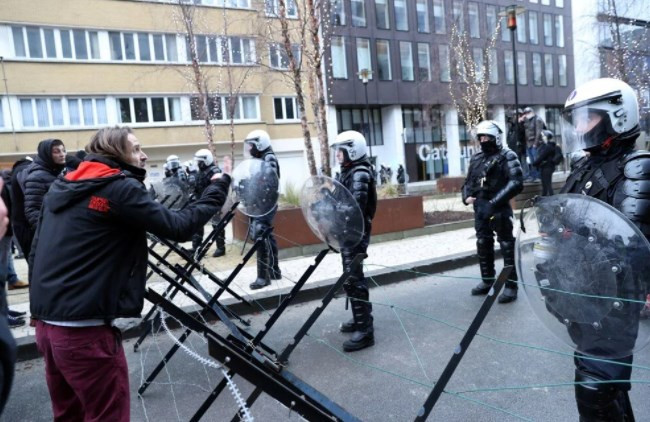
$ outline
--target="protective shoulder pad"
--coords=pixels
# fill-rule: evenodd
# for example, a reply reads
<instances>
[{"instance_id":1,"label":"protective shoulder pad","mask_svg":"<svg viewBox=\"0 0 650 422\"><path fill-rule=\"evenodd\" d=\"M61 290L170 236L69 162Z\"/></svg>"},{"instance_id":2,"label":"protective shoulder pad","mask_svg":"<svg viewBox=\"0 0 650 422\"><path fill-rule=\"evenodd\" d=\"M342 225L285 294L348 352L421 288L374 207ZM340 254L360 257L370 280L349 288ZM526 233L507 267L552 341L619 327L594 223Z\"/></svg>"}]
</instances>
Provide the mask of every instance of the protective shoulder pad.
<instances>
[{"instance_id":1,"label":"protective shoulder pad","mask_svg":"<svg viewBox=\"0 0 650 422\"><path fill-rule=\"evenodd\" d=\"M623 159L624 171L624 175L627 179L640 180L650 180L650 152L646 151L636 151Z\"/></svg>"},{"instance_id":2,"label":"protective shoulder pad","mask_svg":"<svg viewBox=\"0 0 650 422\"><path fill-rule=\"evenodd\" d=\"M501 155L505 157L508 161L517 160L518 160L518 158L517 154L513 151L509 149L504 149L501 151Z\"/></svg>"}]
</instances>

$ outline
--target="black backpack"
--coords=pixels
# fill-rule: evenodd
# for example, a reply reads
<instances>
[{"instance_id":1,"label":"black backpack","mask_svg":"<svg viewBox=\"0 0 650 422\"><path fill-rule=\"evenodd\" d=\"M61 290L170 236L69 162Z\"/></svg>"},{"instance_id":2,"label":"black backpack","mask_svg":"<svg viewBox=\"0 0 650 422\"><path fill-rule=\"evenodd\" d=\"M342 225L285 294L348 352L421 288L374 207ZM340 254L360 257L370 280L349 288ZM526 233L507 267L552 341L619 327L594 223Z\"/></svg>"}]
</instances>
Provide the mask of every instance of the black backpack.
<instances>
[{"instance_id":1,"label":"black backpack","mask_svg":"<svg viewBox=\"0 0 650 422\"><path fill-rule=\"evenodd\" d=\"M553 163L556 165L563 163L564 159L564 157L561 149L559 145L556 145L553 158Z\"/></svg>"}]
</instances>

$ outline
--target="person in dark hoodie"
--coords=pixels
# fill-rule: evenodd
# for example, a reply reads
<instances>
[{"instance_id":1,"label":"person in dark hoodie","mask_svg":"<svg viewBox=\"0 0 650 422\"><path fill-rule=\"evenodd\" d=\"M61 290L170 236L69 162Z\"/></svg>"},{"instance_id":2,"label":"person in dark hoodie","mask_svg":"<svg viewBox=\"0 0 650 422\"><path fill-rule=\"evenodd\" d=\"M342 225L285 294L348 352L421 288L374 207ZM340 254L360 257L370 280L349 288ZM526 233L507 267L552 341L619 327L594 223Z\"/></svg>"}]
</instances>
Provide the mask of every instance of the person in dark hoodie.
<instances>
[{"instance_id":1,"label":"person in dark hoodie","mask_svg":"<svg viewBox=\"0 0 650 422\"><path fill-rule=\"evenodd\" d=\"M348 270L351 263L357 254L365 254L369 245L372 221L376 211L377 201L375 173L366 153L367 149L365 138L358 131L346 131L337 135L335 142L330 145L332 157L336 158L341 170L336 180L349 190L359 206L364 219L364 234L359 244L352 248L341 248L343 269ZM369 293L368 282L364 275L361 264L351 275L344 285L345 291L350 301L352 312L352 319L340 325L340 331L344 333L352 333L351 337L343 343L343 350L347 352L357 351L375 344L372 311L372 305L369 301Z\"/></svg>"},{"instance_id":2,"label":"person in dark hoodie","mask_svg":"<svg viewBox=\"0 0 650 422\"><path fill-rule=\"evenodd\" d=\"M48 139L40 142L37 149L38 155L28 170L27 176L25 180L24 193L25 214L32 232L32 239L36 228L44 196L56 178L64 168L66 155L65 147L62 141L58 139Z\"/></svg>"},{"instance_id":3,"label":"person in dark hoodie","mask_svg":"<svg viewBox=\"0 0 650 422\"><path fill-rule=\"evenodd\" d=\"M55 420L129 421L130 412L128 370L119 330L111 325L114 318L139 317L143 307L148 256L146 232L175 241L186 241L215 214L225 201L230 183L229 168L224 168L225 174L215 175L212 184L205 189L201 198L181 210L173 211L156 202L149 194L143 182L147 172L142 168L146 157L132 131L124 126L99 129L86 148L88 155L76 170L56 180L44 198L42 210L30 257L32 272L30 299L32 317L36 319L36 340L39 351L44 355L47 382Z\"/></svg>"},{"instance_id":4,"label":"person in dark hoodie","mask_svg":"<svg viewBox=\"0 0 650 422\"><path fill-rule=\"evenodd\" d=\"M556 164L556 152L557 148L556 144L553 140L553 132L545 129L541 132L542 142L538 149L537 157L532 164L540 170L542 187L542 196L550 196L554 194L552 184L552 177Z\"/></svg>"},{"instance_id":5,"label":"person in dark hoodie","mask_svg":"<svg viewBox=\"0 0 650 422\"><path fill-rule=\"evenodd\" d=\"M29 167L33 164L33 159L28 156L15 162L12 168L11 183L11 224L13 232L25 259L29 256L31 245L32 236L28 221L25 214L24 199L24 187Z\"/></svg>"}]
</instances>

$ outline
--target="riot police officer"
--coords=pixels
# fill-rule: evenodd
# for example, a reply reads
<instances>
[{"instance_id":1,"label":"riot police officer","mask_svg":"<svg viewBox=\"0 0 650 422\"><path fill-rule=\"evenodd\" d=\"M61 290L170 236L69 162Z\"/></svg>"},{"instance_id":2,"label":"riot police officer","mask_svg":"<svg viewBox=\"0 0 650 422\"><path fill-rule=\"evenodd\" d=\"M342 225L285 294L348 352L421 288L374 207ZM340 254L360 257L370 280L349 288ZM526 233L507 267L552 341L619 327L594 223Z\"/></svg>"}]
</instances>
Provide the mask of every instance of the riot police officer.
<instances>
[{"instance_id":1,"label":"riot police officer","mask_svg":"<svg viewBox=\"0 0 650 422\"><path fill-rule=\"evenodd\" d=\"M212 177L217 173L221 173L221 169L217 165L214 160L213 154L207 149L199 149L194 156L194 160L198 169L195 176L194 189L195 198L200 198L204 190L210 185ZM216 249L212 256L217 257L225 255L225 227L216 235ZM204 231L202 227L192 238L192 247L195 252L203 241ZM214 228L219 220L219 212L212 217L212 224Z\"/></svg>"},{"instance_id":2,"label":"riot police officer","mask_svg":"<svg viewBox=\"0 0 650 422\"><path fill-rule=\"evenodd\" d=\"M271 231L261 247L257 251L257 279L248 286L254 290L262 288L270 285L270 280L278 280L282 278L281 271L278 264L278 249L275 237ZM245 155L253 158L260 159L264 162L262 171L267 172L274 172L279 180L280 176L280 167L276 156L272 148L269 134L262 130L255 130L250 132L244 141ZM270 212L263 216L252 218L250 220L250 232L251 238L256 239L270 227L277 211L277 204Z\"/></svg>"},{"instance_id":3,"label":"riot police officer","mask_svg":"<svg viewBox=\"0 0 650 422\"><path fill-rule=\"evenodd\" d=\"M481 151L471 157L467 178L462 188L462 200L465 205L473 205L475 213L475 227L477 239L477 250L482 281L471 290L472 295L486 295L491 288L495 278L494 251L494 231L496 233L504 259L504 265L514 265L514 254L515 240L512 233L513 227L512 219L513 213L509 201L523 189L523 174L516 152L502 147L503 131L496 122L488 120L479 123L475 128ZM498 299L499 303L509 303L517 299L517 277L513 270L503 292Z\"/></svg>"},{"instance_id":4,"label":"riot police officer","mask_svg":"<svg viewBox=\"0 0 650 422\"><path fill-rule=\"evenodd\" d=\"M330 147L332 156L340 167L340 171L336 179L349 190L359 206L364 220L364 234L359 244L352 248L341 248L342 261L344 270L348 270L351 262L357 254L366 253L370 240L370 234L377 204L376 184L373 167L367 155L366 139L359 132L353 131L346 131L338 134L335 141ZM343 343L343 350L347 352L359 350L374 345L374 333L372 311L372 306L369 302L369 290L367 281L361 265L352 272L344 287L352 308L352 319L340 325L340 331L344 333L352 333L352 337Z\"/></svg>"},{"instance_id":5,"label":"riot police officer","mask_svg":"<svg viewBox=\"0 0 650 422\"><path fill-rule=\"evenodd\" d=\"M645 151L635 151L635 142L640 133L638 104L634 90L624 82L609 78L601 78L583 84L569 95L562 114L562 129L564 150L570 154L581 149L587 153L572 166L572 170L561 193L579 193L596 198L616 208L638 226L646 238L650 238L650 159L650 153ZM632 356L607 361L586 359L577 351L574 360L576 366L575 375L575 395L581 421L633 421L634 417L628 395L630 383ZM614 383L610 380L623 380Z\"/></svg>"}]
</instances>

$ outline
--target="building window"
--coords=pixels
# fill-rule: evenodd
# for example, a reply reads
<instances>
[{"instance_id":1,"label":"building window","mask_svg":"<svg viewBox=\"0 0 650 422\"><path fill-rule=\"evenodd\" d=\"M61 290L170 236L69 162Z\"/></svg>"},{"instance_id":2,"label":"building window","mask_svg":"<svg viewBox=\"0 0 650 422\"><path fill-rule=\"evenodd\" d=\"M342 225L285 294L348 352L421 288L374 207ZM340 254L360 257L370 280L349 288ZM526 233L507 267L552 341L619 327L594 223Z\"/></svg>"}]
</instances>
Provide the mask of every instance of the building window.
<instances>
[{"instance_id":1,"label":"building window","mask_svg":"<svg viewBox=\"0 0 650 422\"><path fill-rule=\"evenodd\" d=\"M378 29L390 29L390 23L388 5L388 0L375 0L376 24Z\"/></svg>"},{"instance_id":2,"label":"building window","mask_svg":"<svg viewBox=\"0 0 650 422\"><path fill-rule=\"evenodd\" d=\"M567 86L567 76L566 59L566 55L558 55L558 77L559 85L564 87Z\"/></svg>"},{"instance_id":3,"label":"building window","mask_svg":"<svg viewBox=\"0 0 650 422\"><path fill-rule=\"evenodd\" d=\"M402 109L402 117L404 133L404 147L407 170L411 181L418 181L433 180L448 173L448 167L445 142L443 142L444 122L441 110L436 107L404 107Z\"/></svg>"},{"instance_id":4,"label":"building window","mask_svg":"<svg viewBox=\"0 0 650 422\"><path fill-rule=\"evenodd\" d=\"M332 10L333 17L333 21L334 25L338 26L342 26L346 25L346 21L345 6L344 0L333 0L333 12Z\"/></svg>"},{"instance_id":5,"label":"building window","mask_svg":"<svg viewBox=\"0 0 650 422\"><path fill-rule=\"evenodd\" d=\"M539 44L538 31L538 13L531 11L529 11L529 33L530 43L535 45Z\"/></svg>"},{"instance_id":6,"label":"building window","mask_svg":"<svg viewBox=\"0 0 650 422\"><path fill-rule=\"evenodd\" d=\"M270 66L275 69L284 70L289 70L289 58L286 50L283 44L278 43L274 43L269 45L269 56ZM294 43L291 47L295 65L300 67L300 46Z\"/></svg>"},{"instance_id":7,"label":"building window","mask_svg":"<svg viewBox=\"0 0 650 422\"><path fill-rule=\"evenodd\" d=\"M103 124L107 124L106 101L104 98L33 98L29 99L20 99L22 119L22 126L26 128L70 127L85 126L95 126Z\"/></svg>"},{"instance_id":8,"label":"building window","mask_svg":"<svg viewBox=\"0 0 650 422\"><path fill-rule=\"evenodd\" d=\"M258 104L258 96L240 96L231 98L226 96L210 96L206 104L211 120L222 121L228 121L232 117L234 121L253 121L259 119ZM192 97L190 100L190 107L192 120L202 120L199 105L198 97Z\"/></svg>"},{"instance_id":9,"label":"building window","mask_svg":"<svg viewBox=\"0 0 650 422\"><path fill-rule=\"evenodd\" d=\"M552 24L552 15L548 14L544 14L543 17L544 42L545 47L546 46L553 46Z\"/></svg>"},{"instance_id":10,"label":"building window","mask_svg":"<svg viewBox=\"0 0 650 422\"><path fill-rule=\"evenodd\" d=\"M517 73L518 81L520 85L527 85L527 71L526 56L526 52L518 51L517 54Z\"/></svg>"},{"instance_id":11,"label":"building window","mask_svg":"<svg viewBox=\"0 0 650 422\"><path fill-rule=\"evenodd\" d=\"M343 37L333 36L331 39L331 58L332 74L333 78L340 79L347 79L347 62L346 57L345 42Z\"/></svg>"},{"instance_id":12,"label":"building window","mask_svg":"<svg viewBox=\"0 0 650 422\"><path fill-rule=\"evenodd\" d=\"M279 0L265 0L265 8L267 16L276 17L280 17L280 4ZM297 10L295 0L286 0L284 3L286 8L285 13L288 18L297 18Z\"/></svg>"},{"instance_id":13,"label":"building window","mask_svg":"<svg viewBox=\"0 0 650 422\"><path fill-rule=\"evenodd\" d=\"M490 55L490 72L489 79L490 83L495 84L499 84L498 62L497 49L490 49L489 53Z\"/></svg>"},{"instance_id":14,"label":"building window","mask_svg":"<svg viewBox=\"0 0 650 422\"><path fill-rule=\"evenodd\" d=\"M385 40L376 40L376 47L378 70L378 74L379 80L385 81L393 79L392 78L390 55L390 50L389 41Z\"/></svg>"},{"instance_id":15,"label":"building window","mask_svg":"<svg viewBox=\"0 0 650 422\"><path fill-rule=\"evenodd\" d=\"M418 63L418 81L431 81L431 67L430 52L430 48L428 43L417 43Z\"/></svg>"},{"instance_id":16,"label":"building window","mask_svg":"<svg viewBox=\"0 0 650 422\"><path fill-rule=\"evenodd\" d=\"M382 123L381 110L377 108L370 108L372 119L369 119L367 110L365 109L337 109L337 125L340 132L351 130L355 130L365 135L368 145L376 146L384 144L382 128Z\"/></svg>"},{"instance_id":17,"label":"building window","mask_svg":"<svg viewBox=\"0 0 650 422\"><path fill-rule=\"evenodd\" d=\"M127 98L117 98L117 102L118 118L121 123L152 123L177 121L181 120L180 105L180 97L129 97Z\"/></svg>"},{"instance_id":18,"label":"building window","mask_svg":"<svg viewBox=\"0 0 650 422\"><path fill-rule=\"evenodd\" d=\"M445 14L444 0L433 0L434 29L436 34L442 34L446 33Z\"/></svg>"},{"instance_id":19,"label":"building window","mask_svg":"<svg viewBox=\"0 0 650 422\"><path fill-rule=\"evenodd\" d=\"M536 86L542 86L542 72L541 53L532 53L533 76L533 84Z\"/></svg>"},{"instance_id":20,"label":"building window","mask_svg":"<svg viewBox=\"0 0 650 422\"><path fill-rule=\"evenodd\" d=\"M521 18L517 20L517 27L516 31L517 35L517 41L520 43L526 43L526 20L525 16L521 16Z\"/></svg>"},{"instance_id":21,"label":"building window","mask_svg":"<svg viewBox=\"0 0 650 422\"><path fill-rule=\"evenodd\" d=\"M428 33L430 31L429 26L429 19L428 0L417 0L416 4L417 22L417 26L418 32L424 33Z\"/></svg>"},{"instance_id":22,"label":"building window","mask_svg":"<svg viewBox=\"0 0 650 422\"><path fill-rule=\"evenodd\" d=\"M396 29L400 31L408 31L408 13L406 0L394 0L394 13L395 17Z\"/></svg>"},{"instance_id":23,"label":"building window","mask_svg":"<svg viewBox=\"0 0 650 422\"><path fill-rule=\"evenodd\" d=\"M468 13L469 21L470 37L475 38L480 38L480 30L479 11L479 7L477 3L473 2L468 2Z\"/></svg>"},{"instance_id":24,"label":"building window","mask_svg":"<svg viewBox=\"0 0 650 422\"><path fill-rule=\"evenodd\" d=\"M560 8L564 7L564 0L555 0L555 3L556 7Z\"/></svg>"},{"instance_id":25,"label":"building window","mask_svg":"<svg viewBox=\"0 0 650 422\"><path fill-rule=\"evenodd\" d=\"M368 71L372 71L371 57L370 46L370 40L366 38L356 38L357 60L357 73L366 68ZM370 73L367 79L372 79L372 73Z\"/></svg>"},{"instance_id":26,"label":"building window","mask_svg":"<svg viewBox=\"0 0 650 422\"><path fill-rule=\"evenodd\" d=\"M474 62L475 80L477 83L481 81L483 77L483 67L484 63L483 58L483 48L473 48L472 52L473 62Z\"/></svg>"},{"instance_id":27,"label":"building window","mask_svg":"<svg viewBox=\"0 0 650 422\"><path fill-rule=\"evenodd\" d=\"M297 121L299 118L299 111L297 105L296 97L274 97L274 115L276 121Z\"/></svg>"},{"instance_id":28,"label":"building window","mask_svg":"<svg viewBox=\"0 0 650 422\"><path fill-rule=\"evenodd\" d=\"M400 41L399 45L400 51L401 74L403 81L414 81L413 57L412 52L412 46L411 42Z\"/></svg>"},{"instance_id":29,"label":"building window","mask_svg":"<svg viewBox=\"0 0 650 422\"><path fill-rule=\"evenodd\" d=\"M501 33L502 41L506 42L510 42L511 40L511 32L507 27L507 22L505 17L501 17L500 20L500 29ZM500 10L503 13L505 13L505 7L501 7Z\"/></svg>"},{"instance_id":30,"label":"building window","mask_svg":"<svg viewBox=\"0 0 650 422\"><path fill-rule=\"evenodd\" d=\"M543 5L548 5L546 6L550 5L550 0L542 0L541 3Z\"/></svg>"},{"instance_id":31,"label":"building window","mask_svg":"<svg viewBox=\"0 0 650 422\"><path fill-rule=\"evenodd\" d=\"M452 6L452 13L453 21L458 31L462 33L465 29L464 24L463 1L454 0Z\"/></svg>"},{"instance_id":32,"label":"building window","mask_svg":"<svg viewBox=\"0 0 650 422\"><path fill-rule=\"evenodd\" d=\"M545 109L545 122L547 127L554 135L554 140L556 144L561 145L561 133L562 135L561 127L561 123L562 107L551 107L547 106Z\"/></svg>"},{"instance_id":33,"label":"building window","mask_svg":"<svg viewBox=\"0 0 650 422\"><path fill-rule=\"evenodd\" d=\"M545 78L546 86L550 87L554 85L554 73L553 58L552 54L546 53L545 52L544 57Z\"/></svg>"},{"instance_id":34,"label":"building window","mask_svg":"<svg viewBox=\"0 0 650 422\"><path fill-rule=\"evenodd\" d=\"M170 62L178 62L178 56L176 40L176 36L171 34L154 34L138 33L137 36L132 33L108 32L111 54L111 59L120 61L125 60L152 61L151 60ZM202 46L206 45L205 37L197 36L197 51ZM207 61L207 50L204 55L199 54L204 61Z\"/></svg>"},{"instance_id":35,"label":"building window","mask_svg":"<svg viewBox=\"0 0 650 422\"><path fill-rule=\"evenodd\" d=\"M510 85L514 85L514 76L513 59L513 55L512 51L504 50L504 54L505 76L505 80L506 84Z\"/></svg>"},{"instance_id":36,"label":"building window","mask_svg":"<svg viewBox=\"0 0 650 422\"><path fill-rule=\"evenodd\" d=\"M449 45L439 44L438 49L440 76L440 82L451 82L450 65L450 58Z\"/></svg>"},{"instance_id":37,"label":"building window","mask_svg":"<svg viewBox=\"0 0 650 422\"><path fill-rule=\"evenodd\" d=\"M193 0L190 2L196 5L219 7L236 8L245 9L250 9L250 0ZM138 1L148 2L169 3L176 3L176 0L135 0Z\"/></svg>"},{"instance_id":38,"label":"building window","mask_svg":"<svg viewBox=\"0 0 650 422\"><path fill-rule=\"evenodd\" d=\"M496 6L492 5L486 5L486 36L491 39L493 35L496 30L497 24L497 10ZM507 30L507 28L501 27L501 30Z\"/></svg>"},{"instance_id":39,"label":"building window","mask_svg":"<svg viewBox=\"0 0 650 422\"><path fill-rule=\"evenodd\" d=\"M30 26L20 27L16 26L12 28L12 33L15 56L36 59L61 59L92 60L100 59L98 35L97 31L88 31L80 29L68 30ZM58 41L61 45L61 55L57 54L56 45Z\"/></svg>"},{"instance_id":40,"label":"building window","mask_svg":"<svg viewBox=\"0 0 650 422\"><path fill-rule=\"evenodd\" d=\"M351 0L351 22L352 26L357 27L363 27L367 26L366 19L365 0Z\"/></svg>"},{"instance_id":41,"label":"building window","mask_svg":"<svg viewBox=\"0 0 650 422\"><path fill-rule=\"evenodd\" d=\"M564 36L564 30L563 15L556 15L555 18L555 26L556 42L556 46L559 47L564 47L565 43Z\"/></svg>"}]
</instances>

